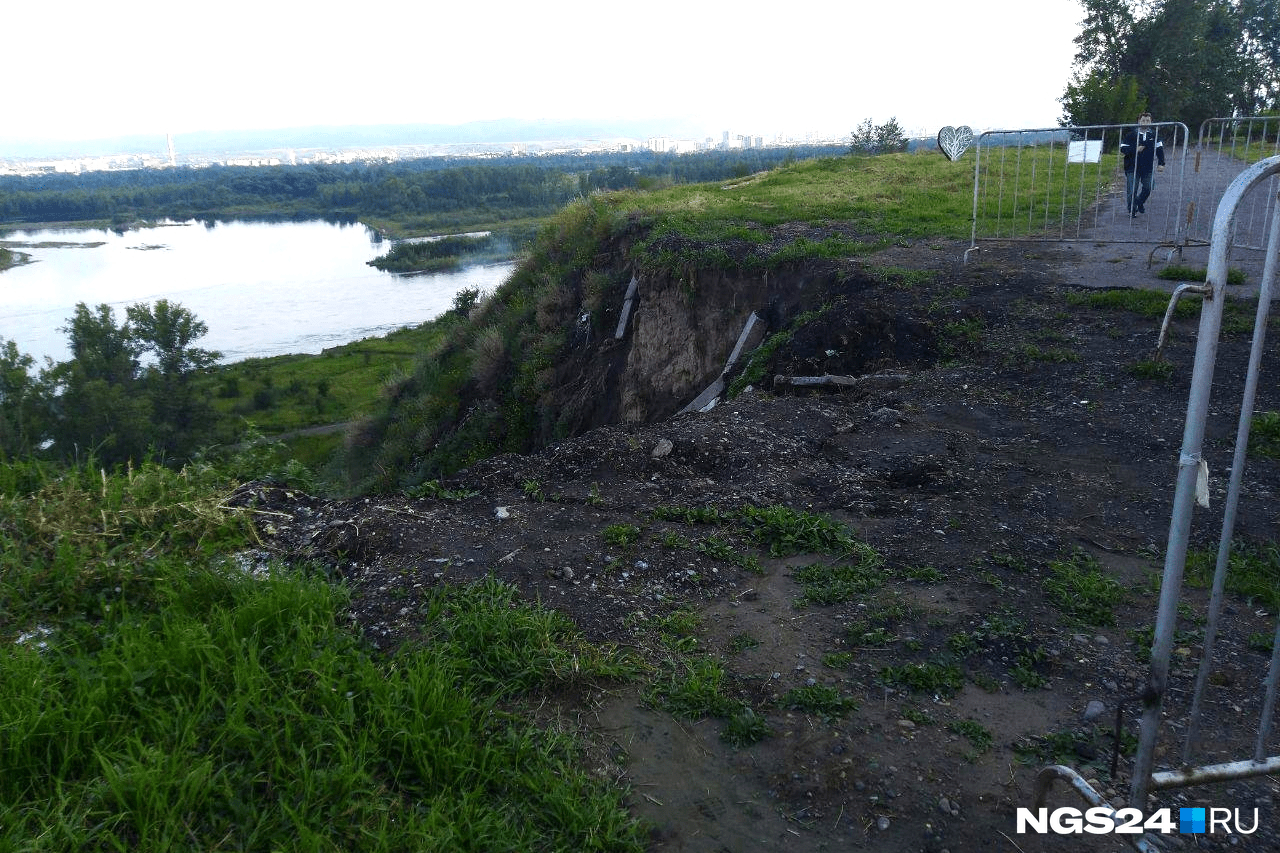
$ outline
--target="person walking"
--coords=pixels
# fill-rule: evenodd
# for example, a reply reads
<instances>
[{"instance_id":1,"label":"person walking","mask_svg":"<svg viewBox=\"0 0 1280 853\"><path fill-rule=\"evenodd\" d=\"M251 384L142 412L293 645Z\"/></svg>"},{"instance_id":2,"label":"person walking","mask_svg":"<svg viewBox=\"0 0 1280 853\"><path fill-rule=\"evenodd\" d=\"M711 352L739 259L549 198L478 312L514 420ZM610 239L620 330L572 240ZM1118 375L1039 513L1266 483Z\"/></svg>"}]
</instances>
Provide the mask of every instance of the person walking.
<instances>
[{"instance_id":1,"label":"person walking","mask_svg":"<svg viewBox=\"0 0 1280 853\"><path fill-rule=\"evenodd\" d=\"M1120 146L1126 180L1126 207L1132 218L1145 213L1144 204L1152 192L1153 175L1157 162L1159 171L1163 172L1165 165L1164 151L1158 134L1152 127L1152 115L1144 111L1138 118L1138 125L1124 134Z\"/></svg>"}]
</instances>

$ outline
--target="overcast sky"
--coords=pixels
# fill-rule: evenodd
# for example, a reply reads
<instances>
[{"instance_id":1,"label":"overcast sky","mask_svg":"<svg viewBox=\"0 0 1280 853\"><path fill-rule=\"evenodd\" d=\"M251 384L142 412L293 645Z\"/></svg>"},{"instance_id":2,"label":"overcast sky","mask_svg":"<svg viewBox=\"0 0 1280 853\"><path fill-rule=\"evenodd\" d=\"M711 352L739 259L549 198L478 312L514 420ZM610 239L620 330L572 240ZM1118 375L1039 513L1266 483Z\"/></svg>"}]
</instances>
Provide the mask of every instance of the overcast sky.
<instances>
[{"instance_id":1,"label":"overcast sky","mask_svg":"<svg viewBox=\"0 0 1280 853\"><path fill-rule=\"evenodd\" d=\"M381 123L455 124L485 119L690 119L708 136L724 130L763 136L814 131L846 135L862 120L896 118L910 132L934 133L943 125L968 124L975 129L1055 127L1083 12L1076 0L983 0L979 2L790 0L773 4L703 0L616 3L605 0L464 0L450 7L423 0L341 4L231 0L207 4L145 0L40 2L6 4L0 78L5 81L0 139L92 139L128 134Z\"/></svg>"}]
</instances>

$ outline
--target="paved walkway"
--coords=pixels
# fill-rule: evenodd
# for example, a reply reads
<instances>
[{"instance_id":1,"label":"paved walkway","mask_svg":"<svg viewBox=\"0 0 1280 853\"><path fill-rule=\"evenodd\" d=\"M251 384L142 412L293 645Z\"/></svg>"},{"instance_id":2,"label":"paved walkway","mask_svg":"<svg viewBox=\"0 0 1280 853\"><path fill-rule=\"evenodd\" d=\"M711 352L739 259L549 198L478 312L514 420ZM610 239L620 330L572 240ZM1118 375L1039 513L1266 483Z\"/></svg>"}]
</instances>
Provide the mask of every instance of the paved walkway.
<instances>
[{"instance_id":1,"label":"paved walkway","mask_svg":"<svg viewBox=\"0 0 1280 853\"><path fill-rule=\"evenodd\" d=\"M1065 244L1060 266L1065 276L1075 283L1095 287L1138 286L1170 289L1177 283L1155 278L1157 271L1169 264L1203 269L1207 265L1212 224L1224 192L1247 165L1240 160L1211 153L1197 158L1195 151L1174 150L1166 153L1166 171L1156 174L1152 193L1145 205L1146 214L1131 218L1124 204L1123 176L1096 211L1088 227L1081 230L1081 240ZM1262 272L1268 215L1273 210L1277 180L1273 178L1270 185L1247 194L1236 215L1236 238L1229 256L1229 266L1243 269L1249 283L1237 291L1243 296L1256 291Z\"/></svg>"}]
</instances>

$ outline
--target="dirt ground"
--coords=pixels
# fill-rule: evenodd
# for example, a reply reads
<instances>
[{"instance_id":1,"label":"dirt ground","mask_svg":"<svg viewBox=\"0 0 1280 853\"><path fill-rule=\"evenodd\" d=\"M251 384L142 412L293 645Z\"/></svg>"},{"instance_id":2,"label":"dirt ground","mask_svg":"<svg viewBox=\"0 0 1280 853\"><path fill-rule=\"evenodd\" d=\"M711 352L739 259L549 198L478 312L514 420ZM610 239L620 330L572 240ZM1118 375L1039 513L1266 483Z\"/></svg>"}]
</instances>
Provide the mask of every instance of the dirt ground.
<instances>
[{"instance_id":1,"label":"dirt ground","mask_svg":"<svg viewBox=\"0 0 1280 853\"><path fill-rule=\"evenodd\" d=\"M709 654L725 668L724 691L763 715L771 734L741 748L723 741L724 718L685 719L646 700L648 683L606 685L548 698L542 714L583 737L591 767L629 789L628 804L651 828L654 851L918 851L1127 849L1110 838L1015 835L1014 809L1031 805L1034 776L1045 763L1073 765L1115 802L1128 798L1130 756L1121 756L1117 779L1108 772L1117 705L1131 748L1155 611L1195 341L1196 317L1176 321L1167 353L1172 376L1141 379L1134 367L1152 354L1159 320L1129 312L1083 306L1068 297L1091 285L1170 288L1146 268L1146 251L1126 249L1121 263L1110 246L992 246L962 266L963 245L933 243L895 249L871 262L932 270L931 285L886 285L859 293L777 354L776 373L881 375L858 389L798 393L759 387L708 411L650 424L601 428L529 456L504 456L478 463L444 485L471 495L460 500L384 496L336 501L253 483L240 497L258 505L266 548L289 557L329 561L347 578L355 593L354 621L383 648L414 638L417 606L434 586L495 574L571 617L591 639L633 650L656 668ZM737 526L666 520L658 508L716 508L729 515L746 506L783 505L840 520L884 558L879 586L833 604L805 603L797 572L822 556L769 557ZM1229 595L1200 756L1206 763L1249 756L1268 658L1249 637L1274 630L1275 614L1259 601ZM1193 546L1215 548L1249 340L1239 331L1223 337L1205 455L1210 465L1210 510L1197 510ZM1171 836L1173 848L1280 850L1276 780L1265 778L1159 794L1153 805L1258 808L1261 829L1251 836ZM1056 565L1094 565L1122 583L1127 593L1110 623L1087 625L1046 594ZM1207 591L1188 586L1169 696L1162 765L1172 764L1198 660ZM1280 462L1250 462L1237 532L1249 542L1276 542ZM961 685L912 689L887 674L921 663L959 667ZM899 333L917 329L921 337L874 364L848 357L869 336ZM827 686L855 706L827 714L795 707L788 690ZM760 573L689 547L713 533L733 551L760 559ZM1265 362L1258 409L1280 409L1275 357ZM1083 805L1060 785L1050 805ZM607 532L611 525L635 526L634 542ZM902 323L873 322L867 306ZM674 613L687 633L670 642Z\"/></svg>"}]
</instances>

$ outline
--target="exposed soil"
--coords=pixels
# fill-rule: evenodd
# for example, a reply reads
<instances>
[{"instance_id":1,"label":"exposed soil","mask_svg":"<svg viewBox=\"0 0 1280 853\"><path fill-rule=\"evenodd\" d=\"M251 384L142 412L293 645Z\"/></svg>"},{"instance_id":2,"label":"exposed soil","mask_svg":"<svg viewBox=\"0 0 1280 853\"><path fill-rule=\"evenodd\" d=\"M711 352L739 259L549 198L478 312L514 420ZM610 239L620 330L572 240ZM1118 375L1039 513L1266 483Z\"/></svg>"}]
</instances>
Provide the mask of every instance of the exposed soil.
<instances>
[{"instance_id":1,"label":"exposed soil","mask_svg":"<svg viewBox=\"0 0 1280 853\"><path fill-rule=\"evenodd\" d=\"M1146 653L1139 630L1155 623L1154 582L1162 566L1195 341L1196 319L1177 321L1166 354L1174 369L1170 379L1138 379L1132 367L1152 354L1159 321L1131 313L1071 305L1067 294L1095 282L1075 268L1081 248L990 247L961 267L962 245L935 243L891 249L873 263L933 270L933 284L869 284L781 349L771 374L882 374L858 389L794 393L757 388L708 411L648 424L604 426L530 456L502 456L477 464L444 485L473 494L460 501L383 496L337 501L253 483L239 497L257 505L265 547L276 554L334 564L354 590L353 618L372 641L387 649L415 638L419 606L434 587L494 574L571 617L592 640L623 645L660 668L682 655L714 654L728 671L725 690L763 714L773 734L750 746L723 742L724 719L682 719L645 701L647 683L602 685L551 696L541 713L584 736L590 766L630 788L629 805L651 825L654 851L1124 849L1113 838L1015 835L1014 808L1031 805L1034 776L1046 762L1074 765L1114 801L1127 800L1129 757L1111 780L1109 727L1118 707L1146 684ZM726 512L779 504L843 521L884 558L883 584L841 604L802 603L796 569L829 559L813 555L773 559L750 544L742 527L655 520L657 507L714 507ZM1250 756L1268 657L1249 647L1249 635L1273 631L1275 615L1259 603L1229 595L1200 758L1204 763ZM1197 510L1194 545L1215 549L1248 345L1247 334L1223 337L1206 454L1210 467L1211 509ZM1052 563L1093 559L1129 590L1112 624L1083 625L1045 594ZM1259 808L1260 830L1234 840L1244 849L1280 850L1276 781L1265 778L1159 794L1154 805ZM1199 655L1206 590L1191 587L1166 707L1165 767L1172 763ZM1250 462L1237 530L1245 540L1275 542L1280 462ZM914 691L885 680L884 668L922 662L953 663L965 674L958 691ZM786 691L811 684L831 686L857 707L830 717L786 707ZM697 614L696 645L677 652L657 628L660 618L682 609ZM713 534L764 565L759 574L685 546ZM1127 264L1108 263L1108 283L1160 288L1142 253ZM1265 362L1258 409L1280 409L1275 357ZM604 529L621 523L639 528L638 542L611 545ZM1127 732L1136 734L1139 705L1131 700L1121 713ZM1082 806L1080 799L1059 785L1050 804ZM1198 847L1227 848L1227 838L1202 835ZM989 747L968 739L979 727L994 736Z\"/></svg>"}]
</instances>

